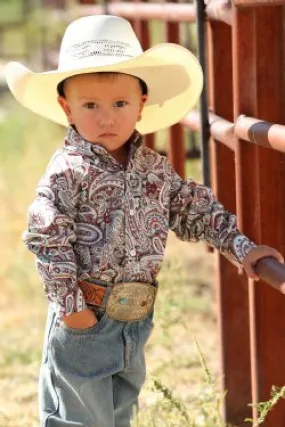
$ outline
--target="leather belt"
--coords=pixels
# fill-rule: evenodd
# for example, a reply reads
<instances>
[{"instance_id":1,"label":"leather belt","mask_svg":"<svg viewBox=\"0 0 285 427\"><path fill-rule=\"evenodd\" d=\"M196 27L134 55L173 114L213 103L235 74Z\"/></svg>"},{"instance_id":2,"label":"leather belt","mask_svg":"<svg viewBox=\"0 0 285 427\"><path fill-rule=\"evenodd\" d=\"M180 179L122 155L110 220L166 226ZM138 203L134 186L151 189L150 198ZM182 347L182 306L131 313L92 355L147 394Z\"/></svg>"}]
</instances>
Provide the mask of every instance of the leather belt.
<instances>
[{"instance_id":1,"label":"leather belt","mask_svg":"<svg viewBox=\"0 0 285 427\"><path fill-rule=\"evenodd\" d=\"M107 290L107 287L93 283L91 283L86 280L82 280L78 282L78 283L83 293L86 303L92 305L96 306L100 306L102 304L105 294Z\"/></svg>"},{"instance_id":2,"label":"leather belt","mask_svg":"<svg viewBox=\"0 0 285 427\"><path fill-rule=\"evenodd\" d=\"M137 282L122 282L112 286L108 295L106 303L106 313L109 318L121 321L138 321L144 319L153 309L158 288L149 283ZM79 285L82 290L86 303L91 305L100 306L103 302L104 297L109 286L100 285L86 281L79 281Z\"/></svg>"}]
</instances>

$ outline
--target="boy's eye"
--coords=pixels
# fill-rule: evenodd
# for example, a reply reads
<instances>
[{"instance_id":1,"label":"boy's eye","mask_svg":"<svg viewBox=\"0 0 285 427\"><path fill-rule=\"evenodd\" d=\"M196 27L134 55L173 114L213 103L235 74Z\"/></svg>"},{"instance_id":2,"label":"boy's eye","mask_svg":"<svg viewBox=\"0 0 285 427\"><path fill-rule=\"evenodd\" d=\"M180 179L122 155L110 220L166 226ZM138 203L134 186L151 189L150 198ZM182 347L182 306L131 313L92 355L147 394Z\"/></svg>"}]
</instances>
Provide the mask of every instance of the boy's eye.
<instances>
[{"instance_id":1,"label":"boy's eye","mask_svg":"<svg viewBox=\"0 0 285 427\"><path fill-rule=\"evenodd\" d=\"M84 107L88 109L92 109L96 108L96 104L93 102L88 102L84 104Z\"/></svg>"},{"instance_id":2,"label":"boy's eye","mask_svg":"<svg viewBox=\"0 0 285 427\"><path fill-rule=\"evenodd\" d=\"M116 101L114 105L115 105L115 107L121 108L127 105L127 102L125 101Z\"/></svg>"}]
</instances>

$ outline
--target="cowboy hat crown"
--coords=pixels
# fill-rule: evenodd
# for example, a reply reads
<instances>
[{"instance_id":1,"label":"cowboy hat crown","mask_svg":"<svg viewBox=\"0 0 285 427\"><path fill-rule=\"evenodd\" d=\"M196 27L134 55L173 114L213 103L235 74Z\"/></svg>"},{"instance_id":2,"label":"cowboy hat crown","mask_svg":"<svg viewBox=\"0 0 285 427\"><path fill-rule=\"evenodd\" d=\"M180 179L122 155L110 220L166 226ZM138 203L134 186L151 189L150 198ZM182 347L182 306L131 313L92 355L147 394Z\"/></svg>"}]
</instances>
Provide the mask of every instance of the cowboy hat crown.
<instances>
[{"instance_id":1,"label":"cowboy hat crown","mask_svg":"<svg viewBox=\"0 0 285 427\"><path fill-rule=\"evenodd\" d=\"M67 28L62 40L59 58L58 71L67 71L97 66L104 66L114 64L131 59L142 54L142 49L138 40L129 22L124 19L114 16L88 16L77 20L71 23Z\"/></svg>"}]
</instances>

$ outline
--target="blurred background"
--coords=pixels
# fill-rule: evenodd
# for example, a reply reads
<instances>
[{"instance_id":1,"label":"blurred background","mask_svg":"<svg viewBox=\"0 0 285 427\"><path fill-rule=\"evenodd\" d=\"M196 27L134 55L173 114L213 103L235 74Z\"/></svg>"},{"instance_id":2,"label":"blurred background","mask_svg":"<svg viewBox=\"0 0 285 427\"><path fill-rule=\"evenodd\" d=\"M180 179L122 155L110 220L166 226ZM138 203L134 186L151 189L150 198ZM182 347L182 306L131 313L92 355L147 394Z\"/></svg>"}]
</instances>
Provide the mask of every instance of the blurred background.
<instances>
[{"instance_id":1,"label":"blurred background","mask_svg":"<svg viewBox=\"0 0 285 427\"><path fill-rule=\"evenodd\" d=\"M65 129L50 122L26 110L13 99L6 86L3 70L8 61L19 61L35 71L57 69L57 58L60 41L67 23L76 16L80 2L59 0L0 0L0 255L0 290L0 427L38 426L37 401L37 384L43 334L47 305L33 255L28 252L22 242L22 234L26 226L28 206L33 200L37 183L44 172L51 155L63 141ZM142 414L137 426L219 426L213 406L220 398L215 388L218 366L216 320L213 287L213 255L206 251L203 244L190 244L180 242L170 234L164 265L159 278L161 284L155 317L156 326L147 347L147 356L149 377L141 397ZM186 162L186 176L201 180L199 137L185 130L184 139L186 150L192 154ZM187 24L180 24L180 29L185 45L195 52L196 44L195 28ZM151 21L151 45L164 41L164 27L162 22ZM168 153L168 130L155 134L156 150ZM197 339L213 379L212 387L195 344L193 336ZM96 2L84 1L91 4Z\"/></svg>"}]
</instances>

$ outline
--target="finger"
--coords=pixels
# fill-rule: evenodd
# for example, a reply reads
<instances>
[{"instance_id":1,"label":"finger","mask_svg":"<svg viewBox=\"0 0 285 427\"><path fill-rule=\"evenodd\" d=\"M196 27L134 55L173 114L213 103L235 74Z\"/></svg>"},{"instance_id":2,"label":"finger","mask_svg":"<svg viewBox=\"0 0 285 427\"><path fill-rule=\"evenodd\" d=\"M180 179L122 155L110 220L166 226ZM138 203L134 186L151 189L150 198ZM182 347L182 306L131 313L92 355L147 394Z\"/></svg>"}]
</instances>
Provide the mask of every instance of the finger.
<instances>
[{"instance_id":1,"label":"finger","mask_svg":"<svg viewBox=\"0 0 285 427\"><path fill-rule=\"evenodd\" d=\"M257 281L258 279L259 281L259 277L256 272L254 268L251 264L246 264L248 265L244 266L245 271L248 277L252 279Z\"/></svg>"},{"instance_id":2,"label":"finger","mask_svg":"<svg viewBox=\"0 0 285 427\"><path fill-rule=\"evenodd\" d=\"M280 261L278 262L284 263L284 258L282 254L278 252L278 257L276 258Z\"/></svg>"},{"instance_id":3,"label":"finger","mask_svg":"<svg viewBox=\"0 0 285 427\"><path fill-rule=\"evenodd\" d=\"M272 249L272 256L278 260L279 262L284 263L284 258L282 254L273 248Z\"/></svg>"}]
</instances>

